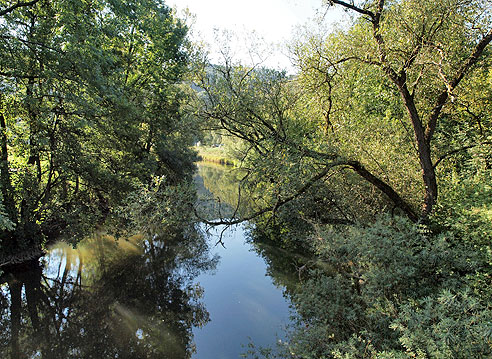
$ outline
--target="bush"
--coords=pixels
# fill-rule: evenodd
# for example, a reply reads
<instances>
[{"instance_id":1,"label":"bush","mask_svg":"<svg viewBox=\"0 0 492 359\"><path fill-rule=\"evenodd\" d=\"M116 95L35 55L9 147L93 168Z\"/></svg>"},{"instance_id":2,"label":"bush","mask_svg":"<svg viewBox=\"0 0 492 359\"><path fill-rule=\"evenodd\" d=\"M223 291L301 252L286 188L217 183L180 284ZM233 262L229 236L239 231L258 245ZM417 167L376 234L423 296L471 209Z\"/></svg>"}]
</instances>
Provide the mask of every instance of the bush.
<instances>
[{"instance_id":1,"label":"bush","mask_svg":"<svg viewBox=\"0 0 492 359\"><path fill-rule=\"evenodd\" d=\"M480 248L472 239L463 237L463 232L444 231L437 233L399 217L383 216L370 225L362 225L340 228L327 226L319 227L311 239L311 245L317 256L308 263L310 269L308 277L298 287L293 302L297 310L297 322L288 343L279 346L278 356L285 358L432 358L481 358L490 357L492 348L490 340L492 312L488 304L490 299L477 289L479 281L488 270L488 263Z\"/></svg>"}]
</instances>

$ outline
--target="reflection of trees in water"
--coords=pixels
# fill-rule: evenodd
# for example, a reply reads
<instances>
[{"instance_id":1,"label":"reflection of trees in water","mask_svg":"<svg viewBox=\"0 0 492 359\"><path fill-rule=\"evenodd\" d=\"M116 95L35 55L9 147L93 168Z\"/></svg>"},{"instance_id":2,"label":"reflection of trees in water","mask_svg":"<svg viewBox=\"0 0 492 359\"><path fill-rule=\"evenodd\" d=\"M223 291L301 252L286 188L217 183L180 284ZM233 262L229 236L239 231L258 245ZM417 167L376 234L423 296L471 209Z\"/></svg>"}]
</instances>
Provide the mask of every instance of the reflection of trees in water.
<instances>
[{"instance_id":1,"label":"reflection of trees in water","mask_svg":"<svg viewBox=\"0 0 492 359\"><path fill-rule=\"evenodd\" d=\"M6 269L3 278L1 304L0 357L26 358L190 358L193 349L192 327L204 325L208 320L208 313L200 301L201 289L190 281L199 273L214 267L216 260L209 258L207 245L203 237L194 228L171 238L160 238L146 239L137 237L116 241L108 236L100 236L84 242L76 250L66 247L58 247L40 262L36 260Z\"/></svg>"},{"instance_id":2,"label":"reflection of trees in water","mask_svg":"<svg viewBox=\"0 0 492 359\"><path fill-rule=\"evenodd\" d=\"M258 255L264 259L267 266L267 273L272 279L275 285L285 288L284 293L290 300L299 279L299 274L303 275L303 267L309 259L307 257L289 250L288 246L281 248L279 244L267 238L253 229L249 234L253 247ZM203 182L204 189L202 191L211 198L220 198L221 201L232 206L236 206L238 199L238 183L246 172L215 164L199 163L199 174ZM242 209L247 208L250 203L248 203L248 197L244 192L241 197Z\"/></svg>"},{"instance_id":3,"label":"reflection of trees in water","mask_svg":"<svg viewBox=\"0 0 492 359\"><path fill-rule=\"evenodd\" d=\"M239 169L219 165L211 163L201 162L198 166L200 177L196 179L200 201L200 213L204 213L204 216L215 218L221 217L226 218L232 215L237 205L239 198L238 185L245 172ZM244 191L241 195L241 210L246 206L248 197Z\"/></svg>"},{"instance_id":4,"label":"reflection of trees in water","mask_svg":"<svg viewBox=\"0 0 492 359\"><path fill-rule=\"evenodd\" d=\"M284 288L283 291L284 295L287 299L292 300L292 296L295 292L296 287L303 276L303 268L308 258L301 255L280 247L271 241L264 237L258 236L253 232L251 236L251 240L254 250L266 263L266 275L270 276L275 286Z\"/></svg>"}]
</instances>

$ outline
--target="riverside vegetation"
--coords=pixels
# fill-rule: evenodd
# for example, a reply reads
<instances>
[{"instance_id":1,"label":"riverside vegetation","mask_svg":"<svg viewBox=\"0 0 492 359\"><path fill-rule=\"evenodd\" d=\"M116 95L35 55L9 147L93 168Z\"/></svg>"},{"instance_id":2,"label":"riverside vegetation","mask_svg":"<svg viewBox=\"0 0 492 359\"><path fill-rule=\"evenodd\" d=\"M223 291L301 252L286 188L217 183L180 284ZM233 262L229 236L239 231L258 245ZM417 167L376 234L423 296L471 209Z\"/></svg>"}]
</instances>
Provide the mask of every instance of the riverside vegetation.
<instances>
[{"instance_id":1,"label":"riverside vegetation","mask_svg":"<svg viewBox=\"0 0 492 359\"><path fill-rule=\"evenodd\" d=\"M171 187L191 176L195 154L189 149L194 139L189 120L179 109L187 94L182 80L188 69L190 53L186 37L187 29L183 22L175 17L169 8L157 1L38 1L26 2L1 1L0 47L1 45L0 70L2 92L0 97L2 226L1 246L3 251L14 253L42 245L45 241L60 237L70 241L89 231L95 222L101 224L115 213L114 209L128 201L129 194L151 186L156 178L166 178L164 186Z\"/></svg>"},{"instance_id":2,"label":"riverside vegetation","mask_svg":"<svg viewBox=\"0 0 492 359\"><path fill-rule=\"evenodd\" d=\"M248 356L274 358L487 358L492 356L491 234L492 230L491 172L492 168L492 6L488 0L386 0L324 1L323 7L342 7L350 15L346 24L328 31L321 26L301 31L289 47L299 73L292 77L281 71L236 63L224 48L224 62L215 66L188 44L186 26L164 5L156 1L33 1L23 3L1 2L0 44L1 108L0 120L1 248L3 255L23 253L55 238L73 242L94 230L93 226L112 228L123 237L143 232L150 240L163 229L177 238L185 238L194 200L190 182L194 157L191 145L201 139L209 144L222 143L241 169L231 218L201 219L210 224L232 225L248 220L255 224L251 232L260 252L270 258L271 273L277 273L276 266L289 266L271 253L287 251L299 253L291 267L299 282L284 284L298 315L286 341L273 348L250 348Z\"/></svg>"},{"instance_id":3,"label":"riverside vegetation","mask_svg":"<svg viewBox=\"0 0 492 359\"><path fill-rule=\"evenodd\" d=\"M224 50L224 62L211 71L205 62L197 82L203 89L200 116L222 136L235 139L228 153L234 153L246 173L241 179L243 198L249 199L236 218L219 222L233 224L246 218L255 222L255 238L265 237L283 248L303 253L305 258L294 263L301 282L296 287L286 286L299 316L288 341L275 348L251 348L251 357L317 358L487 358L492 356L492 322L490 282L491 268L491 150L492 70L491 65L492 9L489 1L442 0L430 2L416 0L388 1L332 1L325 2L326 7L341 7L350 14L349 24L327 31L321 28L302 30L289 46L299 73L295 77L270 69L240 65Z\"/></svg>"}]
</instances>

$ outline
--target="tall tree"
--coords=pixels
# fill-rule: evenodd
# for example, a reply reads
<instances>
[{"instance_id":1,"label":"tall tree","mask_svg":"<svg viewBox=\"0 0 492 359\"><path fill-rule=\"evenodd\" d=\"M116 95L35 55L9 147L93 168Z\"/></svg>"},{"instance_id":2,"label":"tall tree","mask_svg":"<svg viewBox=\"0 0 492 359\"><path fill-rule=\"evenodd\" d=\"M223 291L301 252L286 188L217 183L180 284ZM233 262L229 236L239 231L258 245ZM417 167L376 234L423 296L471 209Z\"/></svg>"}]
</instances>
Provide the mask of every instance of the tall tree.
<instances>
[{"instance_id":1,"label":"tall tree","mask_svg":"<svg viewBox=\"0 0 492 359\"><path fill-rule=\"evenodd\" d=\"M177 181L190 172L192 156L188 148L192 137L183 131L186 125L180 111L183 94L180 83L187 66L187 28L166 5L154 0L122 1L40 1L6 5L0 26L0 81L3 92L1 100L1 186L5 213L16 226L15 231L4 231L2 245L26 246L29 238L53 237L79 223L99 221L130 191L150 183L152 176L166 175L170 181Z\"/></svg>"},{"instance_id":2,"label":"tall tree","mask_svg":"<svg viewBox=\"0 0 492 359\"><path fill-rule=\"evenodd\" d=\"M340 6L354 14L351 25L338 31L300 36L292 48L300 71L296 78L232 65L229 59L202 83L206 96L204 116L215 119L221 128L231 135L243 139L250 159L257 155L256 170L263 168L261 162L266 163L262 177L279 184L273 197L277 198L256 213L271 211L304 193L321 181L338 175L340 181L351 181L351 188L345 188L345 195L353 199L373 196L370 187L378 189L385 199L401 210L414 221L427 220L438 200L438 165L449 156L482 145L490 145L486 135L470 136L466 143L451 142L450 138L462 136L464 126L474 134L479 128L470 114L463 116L466 103L470 103L472 84L490 70L489 44L492 40L491 7L488 1L442 0L430 3L420 0L403 0L394 2L368 1L329 1L326 6ZM465 126L452 125L458 121L468 121ZM488 131L488 125L481 124L481 131ZM330 181L331 187L341 186ZM281 179L274 173L284 173Z\"/></svg>"},{"instance_id":3,"label":"tall tree","mask_svg":"<svg viewBox=\"0 0 492 359\"><path fill-rule=\"evenodd\" d=\"M435 132L445 128L444 118L452 109L454 100L467 90L459 85L487 55L486 47L492 41L491 6L487 1L473 1L449 0L430 3L417 0L389 2L383 0L350 2L335 0L327 2L331 6L339 6L360 16L349 31L339 32L337 38L328 41L328 46L310 50L309 61L304 58L299 58L303 70L310 73L316 72L317 82L323 76L323 81L328 83L328 87L337 86L338 74L352 63L371 73L380 83L385 76L390 85L397 91L398 97L393 96L393 102L401 104L407 114L404 122L408 121L413 132L415 146L421 170L424 187L424 193L421 214L424 218L430 214L438 198L438 188L436 174L437 158L433 158ZM325 116L331 116L330 108Z\"/></svg>"}]
</instances>

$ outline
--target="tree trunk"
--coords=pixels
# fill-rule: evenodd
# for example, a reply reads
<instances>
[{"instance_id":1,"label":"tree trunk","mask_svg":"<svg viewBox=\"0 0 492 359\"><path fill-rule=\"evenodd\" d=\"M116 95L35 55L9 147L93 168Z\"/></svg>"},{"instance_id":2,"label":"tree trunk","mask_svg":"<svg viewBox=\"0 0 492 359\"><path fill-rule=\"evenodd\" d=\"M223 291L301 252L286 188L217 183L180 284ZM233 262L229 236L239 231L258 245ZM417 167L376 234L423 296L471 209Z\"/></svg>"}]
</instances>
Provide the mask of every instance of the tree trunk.
<instances>
[{"instance_id":1,"label":"tree trunk","mask_svg":"<svg viewBox=\"0 0 492 359\"><path fill-rule=\"evenodd\" d=\"M28 164L36 165L37 171L37 176L38 182L41 182L41 178L42 174L40 158L39 150L39 146L37 137L39 132L38 123L38 115L32 103L33 99L34 77L30 77L28 83L26 91L27 99L27 107L29 119L30 136L29 140L30 148L30 156L29 154Z\"/></svg>"},{"instance_id":2,"label":"tree trunk","mask_svg":"<svg viewBox=\"0 0 492 359\"><path fill-rule=\"evenodd\" d=\"M431 152L430 145L426 139L425 132L413 99L407 88L405 83L399 83L398 86L403 100L411 121L414 130L415 140L417 144L417 149L422 172L422 176L425 188L424 191L424 200L422 208L421 216L423 220L426 220L432 211L433 207L437 200L438 190L435 172L431 157Z\"/></svg>"},{"instance_id":3,"label":"tree trunk","mask_svg":"<svg viewBox=\"0 0 492 359\"><path fill-rule=\"evenodd\" d=\"M13 194L13 189L10 176L8 158L8 149L6 129L6 123L4 115L0 107L0 182L1 191L3 198L3 203L7 214L9 218L13 223L17 223L17 213L14 199Z\"/></svg>"}]
</instances>

